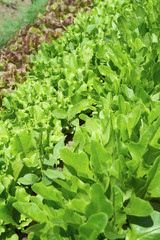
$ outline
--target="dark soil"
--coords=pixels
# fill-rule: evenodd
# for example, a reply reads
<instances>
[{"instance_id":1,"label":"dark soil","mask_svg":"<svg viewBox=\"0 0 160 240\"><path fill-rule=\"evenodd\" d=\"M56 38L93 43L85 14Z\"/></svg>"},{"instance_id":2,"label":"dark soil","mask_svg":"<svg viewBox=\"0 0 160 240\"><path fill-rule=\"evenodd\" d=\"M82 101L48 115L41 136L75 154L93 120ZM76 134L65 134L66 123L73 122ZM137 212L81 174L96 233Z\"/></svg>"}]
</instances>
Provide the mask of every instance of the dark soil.
<instances>
[{"instance_id":1,"label":"dark soil","mask_svg":"<svg viewBox=\"0 0 160 240\"><path fill-rule=\"evenodd\" d=\"M26 8L30 5L32 4L31 0L0 0L0 28L1 28L3 24L8 20L6 19L13 19L17 17L18 17L19 14L21 10L22 10Z\"/></svg>"}]
</instances>

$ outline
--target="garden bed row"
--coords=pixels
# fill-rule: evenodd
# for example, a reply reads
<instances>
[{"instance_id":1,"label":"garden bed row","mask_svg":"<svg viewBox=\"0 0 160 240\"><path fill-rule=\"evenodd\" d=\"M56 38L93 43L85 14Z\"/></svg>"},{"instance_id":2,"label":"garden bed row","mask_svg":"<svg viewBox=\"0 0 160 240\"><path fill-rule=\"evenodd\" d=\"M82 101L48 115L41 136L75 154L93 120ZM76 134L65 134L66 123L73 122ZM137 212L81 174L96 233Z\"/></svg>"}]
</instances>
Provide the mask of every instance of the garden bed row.
<instances>
[{"instance_id":1,"label":"garden bed row","mask_svg":"<svg viewBox=\"0 0 160 240\"><path fill-rule=\"evenodd\" d=\"M26 234L28 239L52 240L110 240L119 239L133 240L160 239L160 233L160 190L159 182L160 172L160 96L159 92L160 86L159 78L160 74L159 45L159 22L160 4L155 0L134 1L104 0L95 0L91 12L79 13L74 19L74 25L70 25L60 38L41 44L40 50L32 58L32 69L27 74L27 81L19 85L17 91L7 94L3 99L2 105L6 108L0 114L0 230L1 238L18 240L19 233Z\"/></svg>"}]
</instances>

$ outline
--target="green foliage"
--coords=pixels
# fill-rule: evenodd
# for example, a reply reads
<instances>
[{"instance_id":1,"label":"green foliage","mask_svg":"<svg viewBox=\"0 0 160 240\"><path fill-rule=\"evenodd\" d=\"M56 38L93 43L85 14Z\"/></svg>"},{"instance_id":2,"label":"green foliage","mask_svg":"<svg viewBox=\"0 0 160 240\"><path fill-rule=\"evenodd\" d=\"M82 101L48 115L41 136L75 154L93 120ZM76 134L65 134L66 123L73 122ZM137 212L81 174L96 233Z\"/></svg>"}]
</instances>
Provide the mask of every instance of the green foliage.
<instances>
[{"instance_id":1,"label":"green foliage","mask_svg":"<svg viewBox=\"0 0 160 240\"><path fill-rule=\"evenodd\" d=\"M32 69L31 56L36 54L40 48L41 43L47 42L51 43L53 39L56 39L61 36L64 32L67 26L73 24L75 15L79 12L83 12L91 10L92 0L79 0L75 1L65 0L52 0L44 6L46 10L42 15L43 8L41 8L34 23L25 26L16 34L12 38L0 52L0 106L2 106L2 100L7 93L10 92L15 91L20 83L23 83L27 78L27 70ZM24 16L21 23L27 19L31 20L32 14L36 12L34 6L30 9L29 16ZM56 110L54 112L56 116L61 114L61 118L65 118L66 111L62 110L59 114ZM0 38L3 38L6 32L9 28L6 26ZM36 106L36 111L40 111L39 106ZM70 49L74 49L73 45L70 44ZM7 33L7 38L9 37L9 33ZM39 10L39 4L35 6L37 6ZM15 25L12 29L14 30ZM20 25L18 23L18 28Z\"/></svg>"},{"instance_id":2,"label":"green foliage","mask_svg":"<svg viewBox=\"0 0 160 240\"><path fill-rule=\"evenodd\" d=\"M0 225L1 237L5 240L7 234L17 237L15 229L28 233L28 239L54 240L88 239L92 240L113 239L158 239L160 235L159 219L160 189L159 181L160 173L159 155L160 149L160 117L158 112L160 108L159 79L159 33L158 29L160 5L158 1L119 1L97 1L91 13L79 14L75 20L75 25L69 27L63 37L48 44L42 44L38 55L33 57L33 69L28 75L28 80L20 86L17 92L7 95L3 101L3 106L7 109L0 112L1 125L0 130L0 166L1 170L0 183Z\"/></svg>"}]
</instances>

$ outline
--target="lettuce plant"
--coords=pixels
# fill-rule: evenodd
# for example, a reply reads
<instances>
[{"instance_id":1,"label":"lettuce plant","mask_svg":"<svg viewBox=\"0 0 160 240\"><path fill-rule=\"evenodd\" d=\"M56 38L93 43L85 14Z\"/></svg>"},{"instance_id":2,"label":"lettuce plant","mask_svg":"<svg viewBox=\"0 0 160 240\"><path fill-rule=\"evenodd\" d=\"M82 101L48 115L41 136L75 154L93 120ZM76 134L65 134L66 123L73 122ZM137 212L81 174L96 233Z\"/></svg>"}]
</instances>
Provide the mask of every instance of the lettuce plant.
<instances>
[{"instance_id":1,"label":"lettuce plant","mask_svg":"<svg viewBox=\"0 0 160 240\"><path fill-rule=\"evenodd\" d=\"M159 36L158 25L160 5L158 1L125 1L111 0L100 1L96 0L92 11L84 14L80 13L74 20L75 25L69 26L63 36L50 44L46 43L42 44L38 55L32 56L33 67L26 82L22 84L16 92L7 95L3 100L3 106L7 109L0 112L0 151L1 183L0 188L1 200L0 205L1 235L2 239L18 239L19 232L28 234L28 240L40 239L44 240L53 239L60 240L65 239L90 240L119 239L136 240L159 239L160 235L159 190L160 154L159 130L160 126L159 63Z\"/></svg>"},{"instance_id":2,"label":"lettuce plant","mask_svg":"<svg viewBox=\"0 0 160 240\"><path fill-rule=\"evenodd\" d=\"M19 83L23 83L26 79L27 73L32 67L31 58L31 54L36 54L40 47L41 43L46 41L50 43L55 39L61 36L65 30L68 25L73 24L73 20L76 15L79 11L84 11L89 10L92 2L91 0L75 1L65 1L59 0L55 1L51 1L43 8L46 9L45 13L39 12L36 20L33 24L29 24L23 27L23 29L13 36L9 42L6 45L0 52L0 100L5 96L7 92L13 92L17 88ZM34 11L33 6L28 14L30 18ZM23 16L23 21L28 18L25 16ZM39 5L37 2L36 5L39 9ZM18 26L19 30L19 23Z\"/></svg>"}]
</instances>

